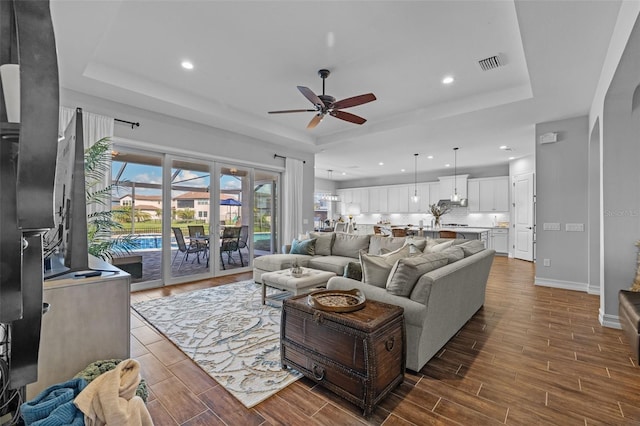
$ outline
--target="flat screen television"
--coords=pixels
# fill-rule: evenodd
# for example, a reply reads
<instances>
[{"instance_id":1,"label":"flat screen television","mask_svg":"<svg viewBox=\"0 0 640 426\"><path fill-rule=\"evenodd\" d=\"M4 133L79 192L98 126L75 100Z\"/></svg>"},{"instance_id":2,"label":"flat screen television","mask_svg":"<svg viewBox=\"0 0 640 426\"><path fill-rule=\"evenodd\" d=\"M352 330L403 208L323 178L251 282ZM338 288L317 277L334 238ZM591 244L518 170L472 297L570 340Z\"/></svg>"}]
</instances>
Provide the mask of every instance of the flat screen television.
<instances>
[{"instance_id":1,"label":"flat screen television","mask_svg":"<svg viewBox=\"0 0 640 426\"><path fill-rule=\"evenodd\" d=\"M90 271L89 264L87 232L87 220L84 165L84 151L82 117L82 109L78 108L66 129L63 137L58 142L54 188L54 218L55 226L44 235L45 263L44 279L48 279L75 272L81 272Z\"/></svg>"}]
</instances>

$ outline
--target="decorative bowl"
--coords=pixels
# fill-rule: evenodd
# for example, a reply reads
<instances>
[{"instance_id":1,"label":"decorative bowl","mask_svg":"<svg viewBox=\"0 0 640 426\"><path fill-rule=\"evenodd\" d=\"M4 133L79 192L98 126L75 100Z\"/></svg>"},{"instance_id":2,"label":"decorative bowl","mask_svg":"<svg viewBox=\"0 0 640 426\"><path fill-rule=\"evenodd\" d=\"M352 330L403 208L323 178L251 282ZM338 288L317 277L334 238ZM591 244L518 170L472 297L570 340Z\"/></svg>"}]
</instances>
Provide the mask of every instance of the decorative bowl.
<instances>
[{"instance_id":1,"label":"decorative bowl","mask_svg":"<svg viewBox=\"0 0 640 426\"><path fill-rule=\"evenodd\" d=\"M350 312L362 309L365 305L366 299L363 293L357 289L350 290L321 290L310 293L307 298L307 303L312 307L319 310L334 312Z\"/></svg>"}]
</instances>

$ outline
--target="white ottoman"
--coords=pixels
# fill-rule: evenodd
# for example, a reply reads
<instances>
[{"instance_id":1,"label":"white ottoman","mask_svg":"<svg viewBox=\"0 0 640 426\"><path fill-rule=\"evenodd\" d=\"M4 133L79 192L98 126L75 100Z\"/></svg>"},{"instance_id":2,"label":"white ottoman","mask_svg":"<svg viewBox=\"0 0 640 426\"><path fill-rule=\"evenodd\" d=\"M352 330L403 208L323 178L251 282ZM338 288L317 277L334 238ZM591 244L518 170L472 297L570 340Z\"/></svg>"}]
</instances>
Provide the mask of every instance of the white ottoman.
<instances>
[{"instance_id":1,"label":"white ottoman","mask_svg":"<svg viewBox=\"0 0 640 426\"><path fill-rule=\"evenodd\" d=\"M308 292L314 287L325 286L330 278L337 275L333 272L330 272L308 268L303 268L303 275L298 278L291 276L290 269L286 269L262 274L262 304L265 304L266 296L266 288L267 286L289 291L296 295Z\"/></svg>"}]
</instances>

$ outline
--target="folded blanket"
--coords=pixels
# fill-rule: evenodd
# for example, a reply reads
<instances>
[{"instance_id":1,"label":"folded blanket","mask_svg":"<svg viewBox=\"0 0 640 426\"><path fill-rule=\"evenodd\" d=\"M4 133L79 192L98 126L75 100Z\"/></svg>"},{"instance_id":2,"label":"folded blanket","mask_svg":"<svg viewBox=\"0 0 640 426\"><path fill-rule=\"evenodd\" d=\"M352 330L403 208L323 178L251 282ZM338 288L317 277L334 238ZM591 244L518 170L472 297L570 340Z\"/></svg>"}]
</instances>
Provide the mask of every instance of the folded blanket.
<instances>
[{"instance_id":1,"label":"folded blanket","mask_svg":"<svg viewBox=\"0 0 640 426\"><path fill-rule=\"evenodd\" d=\"M93 362L86 367L84 369L74 376L74 378L80 377L85 379L88 384L101 375L106 372L114 369L119 363L123 361L122 359L110 359L106 360L100 360ZM142 378L136 391L136 395L142 398L144 402L147 402L148 396L148 389L144 378Z\"/></svg>"},{"instance_id":2,"label":"folded blanket","mask_svg":"<svg viewBox=\"0 0 640 426\"><path fill-rule=\"evenodd\" d=\"M66 425L79 426L84 425L84 416L82 412L76 408L73 402L76 397L85 388L87 384L85 380L81 378L77 378L69 381L51 386L40 393L32 400L21 405L20 410L21 415L24 421L27 426L57 426Z\"/></svg>"},{"instance_id":3,"label":"folded blanket","mask_svg":"<svg viewBox=\"0 0 640 426\"><path fill-rule=\"evenodd\" d=\"M134 394L141 379L139 371L140 366L137 361L129 359L121 362L114 369L100 375L88 385L76 398L74 403L84 414L84 421L87 426L118 425L137 426L154 426L143 400Z\"/></svg>"}]
</instances>

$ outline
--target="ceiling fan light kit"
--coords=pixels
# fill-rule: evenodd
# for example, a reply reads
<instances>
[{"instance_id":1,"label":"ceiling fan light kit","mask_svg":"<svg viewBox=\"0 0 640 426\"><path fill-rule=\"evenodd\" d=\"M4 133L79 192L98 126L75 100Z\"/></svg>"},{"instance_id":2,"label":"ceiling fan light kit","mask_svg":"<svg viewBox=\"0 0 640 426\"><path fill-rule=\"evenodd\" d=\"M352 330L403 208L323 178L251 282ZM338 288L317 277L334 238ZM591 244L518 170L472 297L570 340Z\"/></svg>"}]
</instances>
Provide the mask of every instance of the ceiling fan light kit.
<instances>
[{"instance_id":1,"label":"ceiling fan light kit","mask_svg":"<svg viewBox=\"0 0 640 426\"><path fill-rule=\"evenodd\" d=\"M349 108L367 103L376 100L375 94L371 93L356 96L336 101L335 97L325 94L325 80L330 74L329 69L322 69L317 72L322 79L322 95L316 95L310 88L303 86L297 86L298 90L314 105L315 109L296 109L290 110L268 111L269 114L291 113L304 112L315 112L316 114L307 125L307 129L313 129L320 123L327 114L339 119L360 125L366 122L366 119L344 111L341 109Z\"/></svg>"}]
</instances>

